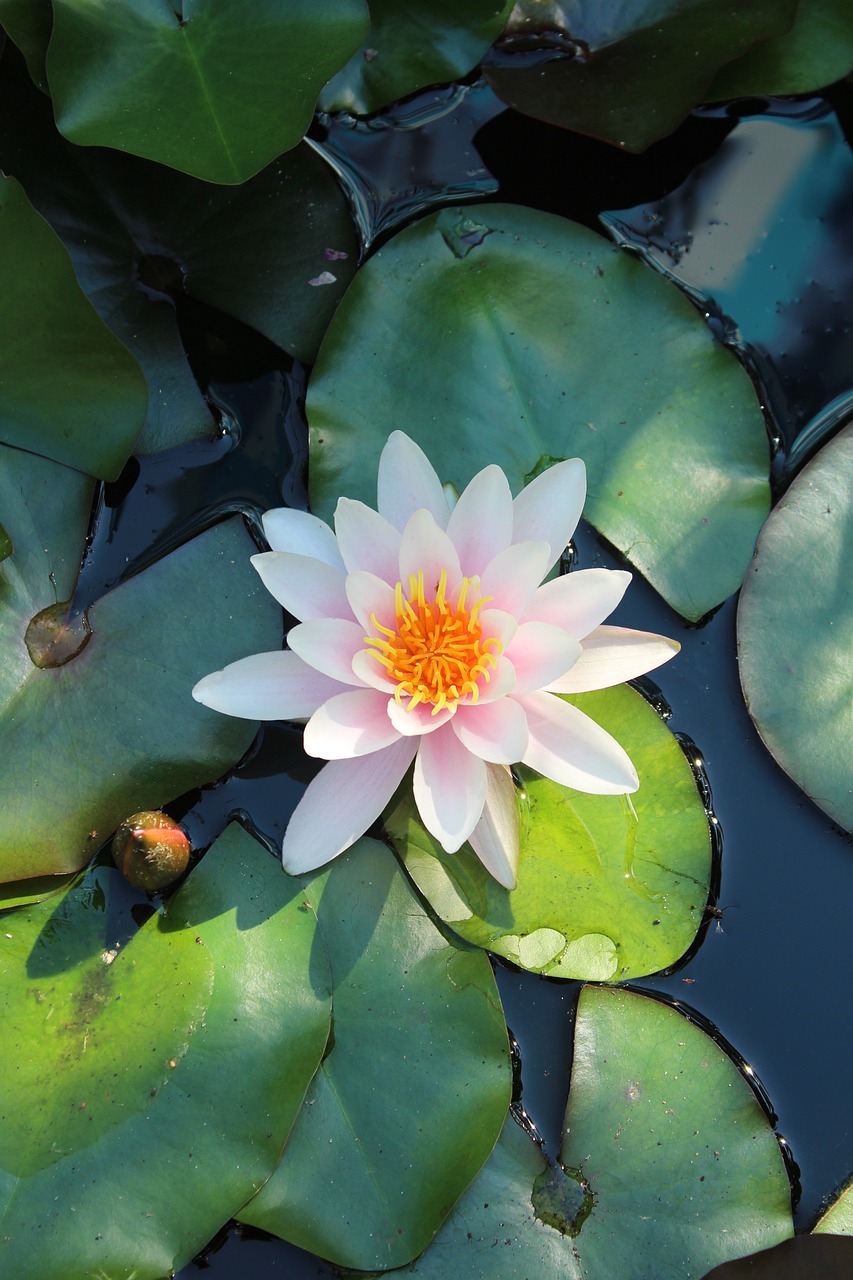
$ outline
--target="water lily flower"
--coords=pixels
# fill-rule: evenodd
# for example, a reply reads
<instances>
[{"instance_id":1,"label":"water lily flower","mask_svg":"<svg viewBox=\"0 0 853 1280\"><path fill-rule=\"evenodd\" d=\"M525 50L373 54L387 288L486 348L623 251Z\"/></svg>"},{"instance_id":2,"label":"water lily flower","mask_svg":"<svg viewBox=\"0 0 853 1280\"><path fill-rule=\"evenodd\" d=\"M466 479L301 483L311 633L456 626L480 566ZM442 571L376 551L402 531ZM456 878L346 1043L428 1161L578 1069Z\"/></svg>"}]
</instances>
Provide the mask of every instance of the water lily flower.
<instances>
[{"instance_id":1,"label":"water lily flower","mask_svg":"<svg viewBox=\"0 0 853 1280\"><path fill-rule=\"evenodd\" d=\"M581 711L556 695L604 688L647 672L673 656L680 646L665 637L601 624L620 601L632 576L626 572L591 568L544 581L574 532L585 498L585 467L579 459L560 462L540 474L514 500L502 469L489 465L470 481L452 511L439 478L420 447L398 430L384 446L379 465L377 510L345 497L338 500L333 529L313 515L290 509L272 510L263 519L270 550L251 558L267 589L299 622L288 632L289 649L247 657L203 678L192 691L197 701L226 714L261 719L305 719L304 744L307 754L329 761L312 781L289 821L282 849L283 866L294 875L320 867L350 846L378 818L414 761L413 792L422 823L449 854L468 841L491 875L506 888L515 888L519 848L517 805L509 766L520 761L561 785L596 794L628 794L640 785L632 763L618 742Z\"/></svg>"}]
</instances>

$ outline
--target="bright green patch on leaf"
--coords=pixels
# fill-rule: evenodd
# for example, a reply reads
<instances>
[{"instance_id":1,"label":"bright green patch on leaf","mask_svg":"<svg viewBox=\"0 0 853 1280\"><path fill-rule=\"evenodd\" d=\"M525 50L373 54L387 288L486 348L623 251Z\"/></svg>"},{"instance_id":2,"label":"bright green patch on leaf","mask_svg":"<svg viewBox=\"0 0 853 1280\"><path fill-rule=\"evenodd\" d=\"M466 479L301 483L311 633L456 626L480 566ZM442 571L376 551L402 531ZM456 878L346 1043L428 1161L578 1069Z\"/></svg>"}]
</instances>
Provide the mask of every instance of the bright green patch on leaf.
<instances>
[{"instance_id":1,"label":"bright green patch on leaf","mask_svg":"<svg viewBox=\"0 0 853 1280\"><path fill-rule=\"evenodd\" d=\"M818 1221L813 1230L817 1233L825 1233L837 1235L853 1236L853 1178L841 1191Z\"/></svg>"},{"instance_id":2,"label":"bright green patch on leaf","mask_svg":"<svg viewBox=\"0 0 853 1280\"><path fill-rule=\"evenodd\" d=\"M230 184L243 183L301 140L310 125L319 90L345 63L368 29L366 0L289 0L284 6L277 0L201 0L176 6L157 0L112 0L107 6L83 0L54 0L54 28L47 58L47 72L59 130L71 141L83 145L104 145L143 156L209 181Z\"/></svg>"},{"instance_id":3,"label":"bright green patch on leaf","mask_svg":"<svg viewBox=\"0 0 853 1280\"><path fill-rule=\"evenodd\" d=\"M697 619L739 588L769 506L768 447L762 416L747 373L714 339L687 298L634 257L614 248L593 232L555 216L507 205L447 209L412 226L387 243L358 273L328 329L310 385L307 406L311 429L310 500L315 512L329 519L340 493L374 503L378 456L390 432L401 425L424 448L442 479L461 489L481 467L497 462L516 493L543 458L582 457L587 465L589 492L586 514L595 527L642 571L675 609Z\"/></svg>"},{"instance_id":4,"label":"bright green patch on leaf","mask_svg":"<svg viewBox=\"0 0 853 1280\"><path fill-rule=\"evenodd\" d=\"M239 1217L342 1265L359 1269L396 1266L420 1253L491 1152L507 1110L511 1084L505 1023L491 968L483 953L447 942L418 903L388 848L364 839L324 873L305 883L304 902L317 917L318 937L328 954L333 984L333 1044L314 1080L277 1172Z\"/></svg>"},{"instance_id":5,"label":"bright green patch on leaf","mask_svg":"<svg viewBox=\"0 0 853 1280\"><path fill-rule=\"evenodd\" d=\"M609 1277L625 1280L679 1280L700 1274L720 1262L776 1243L792 1234L789 1184L779 1147L756 1096L727 1055L701 1030L670 1007L630 991L587 987L580 995L560 1166L550 1167L540 1150L510 1118L492 1158L422 1257L399 1274L434 1280L463 1275L470 1280L518 1280L518 1276L557 1277L567 1280ZM579 1180L585 1195L577 1212Z\"/></svg>"},{"instance_id":6,"label":"bright green patch on leaf","mask_svg":"<svg viewBox=\"0 0 853 1280\"><path fill-rule=\"evenodd\" d=\"M360 47L345 66L322 91L318 105L324 111L346 110L355 114L367 115L424 87L456 80L470 72L503 29L513 5L513 0L370 0L371 26Z\"/></svg>"},{"instance_id":7,"label":"bright green patch on leaf","mask_svg":"<svg viewBox=\"0 0 853 1280\"><path fill-rule=\"evenodd\" d=\"M0 353L0 441L39 453L102 478L115 479L129 455L144 421L147 396L143 374L128 350L113 335L80 290L66 249L42 216L32 207L19 183L12 177L0 177L0 272L4 281L4 306L13 323L8 324Z\"/></svg>"},{"instance_id":8,"label":"bright green patch on leaf","mask_svg":"<svg viewBox=\"0 0 853 1280\"><path fill-rule=\"evenodd\" d=\"M842 78L853 70L853 14L849 0L800 0L793 27L785 34L758 44L739 59L722 68L706 93L708 101L767 95L787 95L813 92Z\"/></svg>"},{"instance_id":9,"label":"bright green patch on leaf","mask_svg":"<svg viewBox=\"0 0 853 1280\"><path fill-rule=\"evenodd\" d=\"M410 876L441 919L467 940L503 956L523 968L558 977L606 981L646 975L672 965L691 945L704 912L712 867L708 822L689 765L677 742L656 713L640 695L625 685L568 699L615 736L630 755L642 783L632 798L589 795L558 785L521 766L521 852L517 888L510 893L495 882L467 845L455 855L447 855L419 822L409 791L403 791L384 821Z\"/></svg>"},{"instance_id":10,"label":"bright green patch on leaf","mask_svg":"<svg viewBox=\"0 0 853 1280\"><path fill-rule=\"evenodd\" d=\"M33 81L42 91L47 92L47 82L45 66L45 57L52 26L52 13L51 0L0 0L0 24L25 57L29 73Z\"/></svg>"},{"instance_id":11,"label":"bright green patch on leaf","mask_svg":"<svg viewBox=\"0 0 853 1280\"><path fill-rule=\"evenodd\" d=\"M328 1038L330 1007L325 957L314 950L314 920L274 859L238 827L230 827L172 899L120 948L114 939L117 871L95 868L62 898L5 914L0 939L0 1004L5 1046L0 1065L0 1267L18 1280L42 1280L49 1275L78 1280L99 1276L159 1280L184 1264L263 1182L273 1169Z\"/></svg>"},{"instance_id":12,"label":"bright green patch on leaf","mask_svg":"<svg viewBox=\"0 0 853 1280\"><path fill-rule=\"evenodd\" d=\"M853 465L853 427L848 427L826 445L796 478L767 521L741 595L738 613L739 670L747 706L763 741L779 764L820 807L847 830L853 829L853 780L850 769L850 743L853 738L853 547L853 494L849 481Z\"/></svg>"}]
</instances>

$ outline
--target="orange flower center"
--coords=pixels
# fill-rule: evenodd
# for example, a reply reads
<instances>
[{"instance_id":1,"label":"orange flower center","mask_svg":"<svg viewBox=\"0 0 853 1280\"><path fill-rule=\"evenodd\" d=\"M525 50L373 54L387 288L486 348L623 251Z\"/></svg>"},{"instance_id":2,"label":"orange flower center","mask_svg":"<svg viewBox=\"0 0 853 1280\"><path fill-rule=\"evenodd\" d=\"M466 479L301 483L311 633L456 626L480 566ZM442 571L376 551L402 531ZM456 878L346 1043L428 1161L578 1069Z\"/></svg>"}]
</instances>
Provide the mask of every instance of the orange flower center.
<instances>
[{"instance_id":1,"label":"orange flower center","mask_svg":"<svg viewBox=\"0 0 853 1280\"><path fill-rule=\"evenodd\" d=\"M373 655L397 683L394 696L398 702L408 697L408 711L421 703L431 703L433 715L469 694L472 703L478 700L480 679L489 681L502 647L497 637L484 637L478 614L491 597L479 597L469 608L466 603L469 594L475 594L479 586L478 579L464 578L454 603L447 599L447 573L442 571L434 598L430 600L425 596L423 572L409 576L409 596L404 600L402 582L395 586L395 625L393 629L381 625L373 614L371 620L379 635L365 638Z\"/></svg>"}]
</instances>

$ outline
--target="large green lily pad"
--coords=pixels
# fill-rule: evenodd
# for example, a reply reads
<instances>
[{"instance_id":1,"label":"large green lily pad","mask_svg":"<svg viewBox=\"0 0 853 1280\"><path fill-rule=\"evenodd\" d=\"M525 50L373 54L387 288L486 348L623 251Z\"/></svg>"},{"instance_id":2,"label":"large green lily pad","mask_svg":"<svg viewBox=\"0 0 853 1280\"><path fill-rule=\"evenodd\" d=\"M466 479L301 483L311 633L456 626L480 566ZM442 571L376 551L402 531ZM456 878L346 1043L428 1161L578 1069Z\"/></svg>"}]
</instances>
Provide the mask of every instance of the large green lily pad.
<instances>
[{"instance_id":1,"label":"large green lily pad","mask_svg":"<svg viewBox=\"0 0 853 1280\"><path fill-rule=\"evenodd\" d=\"M682 293L636 259L587 229L552 215L504 204L450 209L422 220L393 238L360 270L328 328L309 389L311 509L329 519L340 493L374 503L378 457L390 432L401 425L427 452L441 478L461 488L483 465L498 463L516 493L542 465L577 455L586 462L589 487L586 517L644 573L672 606L689 618L698 619L739 587L769 505L768 446L762 416L749 378L733 356L719 345Z\"/></svg>"},{"instance_id":2,"label":"large green lily pad","mask_svg":"<svg viewBox=\"0 0 853 1280\"><path fill-rule=\"evenodd\" d=\"M772 513L761 534L754 561L745 582L738 609L738 640L740 676L748 709L762 739L779 764L809 796L839 824L853 830L853 783L849 763L853 726L853 490L853 427L847 427L804 468Z\"/></svg>"},{"instance_id":3,"label":"large green lily pad","mask_svg":"<svg viewBox=\"0 0 853 1280\"><path fill-rule=\"evenodd\" d=\"M556 784L521 765L521 850L517 888L510 892L496 883L466 844L458 854L448 856L420 823L409 790L403 791L385 817L386 827L411 877L440 918L463 938L503 956L521 967L553 977L616 980L650 974L671 965L690 947L705 911L711 870L711 851L707 818L687 760L672 734L642 697L626 685L567 699L612 733L629 752L642 783L632 798L588 795Z\"/></svg>"},{"instance_id":4,"label":"large green lily pad","mask_svg":"<svg viewBox=\"0 0 853 1280\"><path fill-rule=\"evenodd\" d=\"M706 92L708 101L765 95L786 95L812 92L836 81L853 71L853 14L848 0L800 0L793 26L788 33L758 44L740 58L721 69Z\"/></svg>"},{"instance_id":5,"label":"large green lily pad","mask_svg":"<svg viewBox=\"0 0 853 1280\"><path fill-rule=\"evenodd\" d=\"M78 869L124 817L143 809L157 808L184 791L220 775L247 750L256 724L217 715L194 702L189 691L201 676L251 652L274 648L281 642L281 612L245 565L254 545L239 517L214 527L106 595L87 611L92 635L76 655L58 666L36 666L31 655L38 641L30 622L39 613L57 625L41 629L41 641L57 635L69 655L84 641L84 623L54 606L70 597L83 544L85 479L56 465L10 448L0 453L0 485L4 512L16 544L15 554L0 564L0 756L4 762L0 780L0 880L7 881ZM11 512L9 497L17 488L21 510Z\"/></svg>"},{"instance_id":6,"label":"large green lily pad","mask_svg":"<svg viewBox=\"0 0 853 1280\"><path fill-rule=\"evenodd\" d=\"M506 1028L491 967L483 953L447 942L418 903L388 848L364 839L325 873L305 883L304 901L317 916L317 945L325 945L332 973L334 1042L315 1077L277 1172L239 1217L345 1266L360 1269L397 1266L420 1253L490 1154L506 1114L511 1088Z\"/></svg>"},{"instance_id":7,"label":"large green lily pad","mask_svg":"<svg viewBox=\"0 0 853 1280\"><path fill-rule=\"evenodd\" d=\"M612 1277L621 1280L678 1280L699 1276L717 1263L776 1243L792 1234L790 1188L779 1146L754 1093L727 1055L699 1028L672 1008L632 991L585 988L579 1000L570 1088L559 1165L551 1166L541 1151L510 1118L492 1159L422 1257L398 1274L436 1280L462 1275L472 1280L516 1280L522 1276L585 1280Z\"/></svg>"},{"instance_id":8,"label":"large green lily pad","mask_svg":"<svg viewBox=\"0 0 853 1280\"><path fill-rule=\"evenodd\" d=\"M5 1044L0 1066L0 1269L19 1280L88 1280L97 1275L119 1280L161 1280L187 1261L264 1181L274 1167L329 1034L330 1004L324 956L313 949L314 919L301 905L301 895L269 854L240 828L232 827L223 835L167 906L117 951L110 914L118 872L98 867L60 899L5 914L0 942L0 995Z\"/></svg>"},{"instance_id":9,"label":"large green lily pad","mask_svg":"<svg viewBox=\"0 0 853 1280\"><path fill-rule=\"evenodd\" d=\"M60 462L108 479L116 478L133 447L146 415L147 395L143 374L130 353L105 325L78 286L67 250L42 216L33 208L19 183L13 177L0 177L0 269L4 282L4 304L9 320L0 352L0 441L45 454Z\"/></svg>"},{"instance_id":10,"label":"large green lily pad","mask_svg":"<svg viewBox=\"0 0 853 1280\"><path fill-rule=\"evenodd\" d=\"M578 54L514 65L510 56L487 68L487 77L499 96L512 107L534 117L638 152L671 133L697 103L706 100L718 69L749 51L756 43L789 32L797 9L797 0L753 0L747 6L735 0L646 0L641 4L625 4L615 0L573 0L560 4L542 4L540 0L521 0L513 26L523 34L554 30L562 38L553 43L558 54L575 44Z\"/></svg>"},{"instance_id":11,"label":"large green lily pad","mask_svg":"<svg viewBox=\"0 0 853 1280\"><path fill-rule=\"evenodd\" d=\"M366 0L289 0L285 6L277 0L212 0L113 0L107 5L93 5L87 0L54 0L54 28L47 56L47 71L58 127L69 140L79 144L108 146L152 159L211 182L243 183L301 140L310 125L319 89L347 62L368 28Z\"/></svg>"}]
</instances>

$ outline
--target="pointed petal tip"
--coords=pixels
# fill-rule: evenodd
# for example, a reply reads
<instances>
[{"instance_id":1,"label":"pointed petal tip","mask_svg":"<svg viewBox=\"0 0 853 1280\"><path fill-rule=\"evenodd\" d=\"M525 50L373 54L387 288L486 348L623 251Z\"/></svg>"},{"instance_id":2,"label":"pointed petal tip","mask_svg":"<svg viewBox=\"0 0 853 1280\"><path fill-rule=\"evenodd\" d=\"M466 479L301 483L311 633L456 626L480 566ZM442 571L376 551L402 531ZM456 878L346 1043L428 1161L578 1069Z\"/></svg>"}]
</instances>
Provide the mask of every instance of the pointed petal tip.
<instances>
[{"instance_id":1,"label":"pointed petal tip","mask_svg":"<svg viewBox=\"0 0 853 1280\"><path fill-rule=\"evenodd\" d=\"M192 698L203 705L210 706L210 693L214 689L222 682L224 672L220 670L208 674L196 683L191 691Z\"/></svg>"}]
</instances>

